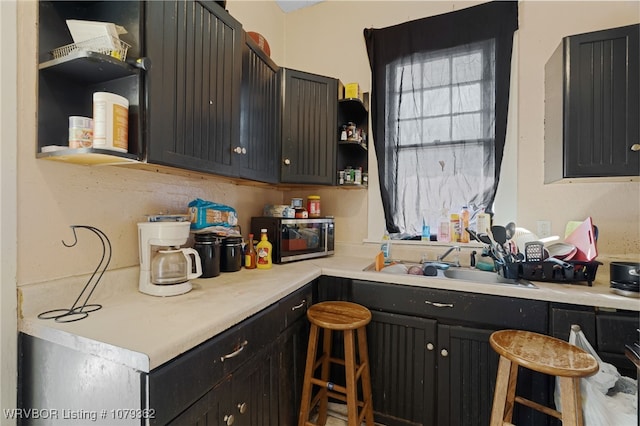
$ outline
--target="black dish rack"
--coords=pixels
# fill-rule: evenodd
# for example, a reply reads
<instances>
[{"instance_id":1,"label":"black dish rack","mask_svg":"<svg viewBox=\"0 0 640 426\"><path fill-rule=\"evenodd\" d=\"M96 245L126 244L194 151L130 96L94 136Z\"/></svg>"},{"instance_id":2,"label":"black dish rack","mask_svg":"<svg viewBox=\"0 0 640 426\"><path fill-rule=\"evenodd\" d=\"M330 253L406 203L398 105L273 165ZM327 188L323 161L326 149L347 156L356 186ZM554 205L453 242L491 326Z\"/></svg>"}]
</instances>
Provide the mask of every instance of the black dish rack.
<instances>
[{"instance_id":1,"label":"black dish rack","mask_svg":"<svg viewBox=\"0 0 640 426\"><path fill-rule=\"evenodd\" d=\"M595 261L566 260L566 267L552 261L518 262L508 263L504 265L495 265L500 274L507 278L515 278L516 273L518 278L534 281L540 281L588 285L590 287L595 279L598 266L603 263Z\"/></svg>"}]
</instances>

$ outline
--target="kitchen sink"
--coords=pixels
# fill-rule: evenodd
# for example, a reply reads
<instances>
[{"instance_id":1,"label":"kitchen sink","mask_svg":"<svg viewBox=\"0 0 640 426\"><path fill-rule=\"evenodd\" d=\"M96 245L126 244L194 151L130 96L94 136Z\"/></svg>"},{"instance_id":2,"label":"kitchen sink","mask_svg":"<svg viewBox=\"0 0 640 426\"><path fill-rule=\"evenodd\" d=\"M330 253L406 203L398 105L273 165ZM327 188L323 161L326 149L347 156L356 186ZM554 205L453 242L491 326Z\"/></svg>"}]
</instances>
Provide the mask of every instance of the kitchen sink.
<instances>
[{"instance_id":1,"label":"kitchen sink","mask_svg":"<svg viewBox=\"0 0 640 426\"><path fill-rule=\"evenodd\" d=\"M431 276L427 278L446 279L452 279L477 283L486 284L503 285L537 289L535 285L529 281L522 279L507 279L496 273L463 267L450 267L447 269L439 269L436 276ZM402 261L386 267L379 273L389 273L399 275L407 275L407 270L412 266L422 266L418 263L412 262L402 262ZM375 264L373 263L363 269L363 271L375 271Z\"/></svg>"}]
</instances>

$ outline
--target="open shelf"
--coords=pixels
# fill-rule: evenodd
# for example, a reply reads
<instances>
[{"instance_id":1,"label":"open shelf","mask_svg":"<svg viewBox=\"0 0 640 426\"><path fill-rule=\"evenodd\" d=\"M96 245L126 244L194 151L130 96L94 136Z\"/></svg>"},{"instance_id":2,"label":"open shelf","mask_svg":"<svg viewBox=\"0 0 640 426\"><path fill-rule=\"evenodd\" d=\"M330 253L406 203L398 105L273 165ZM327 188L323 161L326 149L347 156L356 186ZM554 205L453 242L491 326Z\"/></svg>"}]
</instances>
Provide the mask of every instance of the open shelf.
<instances>
[{"instance_id":1,"label":"open shelf","mask_svg":"<svg viewBox=\"0 0 640 426\"><path fill-rule=\"evenodd\" d=\"M104 149L90 148L81 148L77 149L64 149L47 152L36 153L37 158L64 162L83 165L111 165L139 163L140 161L137 155Z\"/></svg>"},{"instance_id":2,"label":"open shelf","mask_svg":"<svg viewBox=\"0 0 640 426\"><path fill-rule=\"evenodd\" d=\"M39 65L40 71L60 73L79 82L90 84L116 79L134 74L137 69L120 60L104 54L96 52L83 50L76 50L63 57L44 62Z\"/></svg>"}]
</instances>

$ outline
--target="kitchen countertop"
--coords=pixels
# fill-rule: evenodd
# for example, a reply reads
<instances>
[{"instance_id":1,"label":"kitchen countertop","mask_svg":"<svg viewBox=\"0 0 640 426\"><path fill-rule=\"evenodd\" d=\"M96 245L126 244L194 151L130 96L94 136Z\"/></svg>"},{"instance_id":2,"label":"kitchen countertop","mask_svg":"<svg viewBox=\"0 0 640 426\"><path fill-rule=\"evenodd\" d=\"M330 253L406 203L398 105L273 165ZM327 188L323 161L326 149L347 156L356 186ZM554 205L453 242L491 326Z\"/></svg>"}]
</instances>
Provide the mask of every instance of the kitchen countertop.
<instances>
[{"instance_id":1,"label":"kitchen countertop","mask_svg":"<svg viewBox=\"0 0 640 426\"><path fill-rule=\"evenodd\" d=\"M140 371L148 372L260 311L322 275L477 293L617 309L640 311L640 299L619 296L610 292L608 281L603 282L601 272L592 286L535 282L537 289L474 283L450 279L390 274L362 270L372 263L372 257L336 256L273 266L270 270L243 270L233 273L223 273L216 278L192 280L195 289L183 295L163 298L144 295L138 291L138 268L134 267L106 272L89 303L98 303L103 306L83 320L67 323L39 319L37 314L52 309L70 307L84 286L88 277L74 277L56 281L19 287L19 330L27 334L77 350L114 361Z\"/></svg>"}]
</instances>

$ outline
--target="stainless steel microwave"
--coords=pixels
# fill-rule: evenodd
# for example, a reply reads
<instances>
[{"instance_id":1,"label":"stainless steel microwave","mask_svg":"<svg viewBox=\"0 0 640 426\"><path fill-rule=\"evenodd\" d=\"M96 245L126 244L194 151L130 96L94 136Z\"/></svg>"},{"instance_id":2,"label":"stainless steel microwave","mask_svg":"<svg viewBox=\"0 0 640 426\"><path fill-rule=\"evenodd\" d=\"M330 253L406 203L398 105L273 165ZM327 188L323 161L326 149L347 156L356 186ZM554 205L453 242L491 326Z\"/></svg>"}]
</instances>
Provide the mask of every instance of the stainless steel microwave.
<instances>
[{"instance_id":1,"label":"stainless steel microwave","mask_svg":"<svg viewBox=\"0 0 640 426\"><path fill-rule=\"evenodd\" d=\"M326 256L334 254L334 218L290 218L268 217L252 217L251 222L251 231L254 235L255 240L260 240L261 229L267 229L267 236L273 247L272 258L273 263L281 263Z\"/></svg>"}]
</instances>

